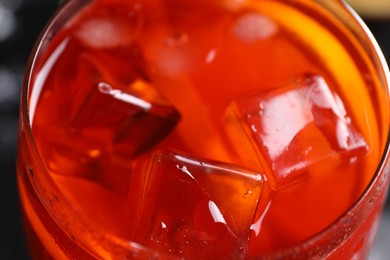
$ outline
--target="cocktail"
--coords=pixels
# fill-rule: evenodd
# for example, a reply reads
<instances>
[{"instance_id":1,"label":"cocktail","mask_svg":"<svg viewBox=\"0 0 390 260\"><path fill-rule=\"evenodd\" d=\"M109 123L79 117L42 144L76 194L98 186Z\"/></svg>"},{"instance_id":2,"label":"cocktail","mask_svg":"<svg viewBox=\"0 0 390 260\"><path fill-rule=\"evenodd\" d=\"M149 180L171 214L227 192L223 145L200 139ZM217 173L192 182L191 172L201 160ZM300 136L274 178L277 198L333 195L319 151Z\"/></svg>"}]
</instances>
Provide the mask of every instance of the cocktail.
<instances>
[{"instance_id":1,"label":"cocktail","mask_svg":"<svg viewBox=\"0 0 390 260\"><path fill-rule=\"evenodd\" d=\"M18 162L18 183L26 222L26 232L34 258L76 259L191 258L198 259L283 259L300 258L361 259L367 256L374 237L389 182L389 81L388 68L376 43L362 22L342 1L226 0L109 0L71 1L65 3L52 19L36 45L26 74L21 101Z\"/></svg>"}]
</instances>

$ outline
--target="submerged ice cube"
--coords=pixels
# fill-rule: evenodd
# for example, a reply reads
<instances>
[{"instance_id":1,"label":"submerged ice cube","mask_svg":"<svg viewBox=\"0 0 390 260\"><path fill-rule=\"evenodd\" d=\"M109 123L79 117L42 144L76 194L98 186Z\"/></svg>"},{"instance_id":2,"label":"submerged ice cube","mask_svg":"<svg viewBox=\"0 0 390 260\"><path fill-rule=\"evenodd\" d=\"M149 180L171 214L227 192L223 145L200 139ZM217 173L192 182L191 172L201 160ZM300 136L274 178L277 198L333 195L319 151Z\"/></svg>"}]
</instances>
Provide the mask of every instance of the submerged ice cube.
<instances>
[{"instance_id":1,"label":"submerged ice cube","mask_svg":"<svg viewBox=\"0 0 390 260\"><path fill-rule=\"evenodd\" d=\"M159 92L154 85L146 80L139 64L139 59L124 61L103 51L97 52L93 55L82 49L77 41L72 40L59 59L52 76L47 79L48 88L44 88L38 109L39 117L34 122L34 127L41 129L35 135L41 135L39 145L49 171L54 174L91 181L115 193L126 194L132 169L132 163L135 158L150 149L163 139L175 126L179 120L179 114ZM129 51L129 57L140 54L133 45ZM75 52L79 55L69 55L68 51ZM70 69L68 65L74 62L75 66ZM49 109L55 107L59 109Z\"/></svg>"},{"instance_id":2,"label":"submerged ice cube","mask_svg":"<svg viewBox=\"0 0 390 260\"><path fill-rule=\"evenodd\" d=\"M133 95L128 94L118 89L114 89L107 83L101 82L94 86L86 98L82 103L79 109L73 119L72 125L75 129L80 128L95 127L113 124L124 119L124 118L133 116L143 111L148 111L152 107L151 103L145 101Z\"/></svg>"},{"instance_id":3,"label":"submerged ice cube","mask_svg":"<svg viewBox=\"0 0 390 260\"><path fill-rule=\"evenodd\" d=\"M294 79L284 86L251 95L234 101L228 110L226 122L230 137L238 149L253 147L258 158L247 156L246 161L263 169L274 187L281 187L296 181L305 176L304 172L308 172L311 168L326 160L333 160L345 156L355 158L367 152L368 146L363 136L354 127L352 121L348 116L341 98L332 91L322 77L308 74Z\"/></svg>"},{"instance_id":4,"label":"submerged ice cube","mask_svg":"<svg viewBox=\"0 0 390 260\"><path fill-rule=\"evenodd\" d=\"M67 128L61 129L52 135L58 138L47 138L45 152L48 166L52 173L66 176L86 179L95 182L108 189L121 194L126 194L132 169L131 162L137 156L151 148L164 138L172 129L180 119L177 111L159 99L155 90L149 84L139 81L135 81L130 88L133 94L116 89L105 83L100 83L90 91L71 120L71 124Z\"/></svg>"},{"instance_id":5,"label":"submerged ice cube","mask_svg":"<svg viewBox=\"0 0 390 260\"><path fill-rule=\"evenodd\" d=\"M154 155L150 164L144 196L139 215L139 220L131 239L143 245L184 257L195 258L242 258L246 256L250 229L262 187L262 178L260 174L233 165L190 157L186 155L170 151L162 151Z\"/></svg>"},{"instance_id":6,"label":"submerged ice cube","mask_svg":"<svg viewBox=\"0 0 390 260\"><path fill-rule=\"evenodd\" d=\"M175 126L178 122L180 117L179 113L172 107L164 103L152 95L155 91L148 83L141 81L135 81L127 91L119 89L115 89L107 83L101 82L94 87L92 89L80 106L72 121L73 127L77 130L83 131L86 134L94 135L99 134L103 137L105 132L107 137L108 146L116 154L121 157L129 159L136 156L152 147L166 136ZM151 96L155 100L149 100Z\"/></svg>"},{"instance_id":7,"label":"submerged ice cube","mask_svg":"<svg viewBox=\"0 0 390 260\"><path fill-rule=\"evenodd\" d=\"M125 162L118 160L106 151L103 145L96 142L92 142L80 135L75 134L67 135L67 133L52 127L42 139L41 143L45 145L45 149L41 151L41 155L45 157L45 163L48 170L53 175L65 177L69 179L80 179L94 183L102 188L116 194L127 195L128 188L133 170L133 165L131 161Z\"/></svg>"}]
</instances>

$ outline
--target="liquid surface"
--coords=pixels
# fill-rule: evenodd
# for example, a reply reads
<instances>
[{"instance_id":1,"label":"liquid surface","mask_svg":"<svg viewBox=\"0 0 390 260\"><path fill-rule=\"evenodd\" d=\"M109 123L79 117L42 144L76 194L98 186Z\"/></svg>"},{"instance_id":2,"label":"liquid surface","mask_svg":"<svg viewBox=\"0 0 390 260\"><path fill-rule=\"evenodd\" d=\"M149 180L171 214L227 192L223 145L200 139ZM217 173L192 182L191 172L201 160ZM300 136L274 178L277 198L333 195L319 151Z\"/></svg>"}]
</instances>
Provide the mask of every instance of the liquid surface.
<instances>
[{"instance_id":1,"label":"liquid surface","mask_svg":"<svg viewBox=\"0 0 390 260\"><path fill-rule=\"evenodd\" d=\"M347 36L338 37L344 25L330 22L328 13L305 2L292 6L282 1L182 1L176 0L135 2L99 0L87 5L57 33L43 55L35 65L37 73L33 75L29 101L30 119L35 140L44 163L56 183L74 207L89 219L96 228L156 250L184 257L241 258L266 254L292 246L305 240L327 227L353 205L367 185L376 169L385 138L378 121L384 104L376 95L379 86L375 78L366 79L372 68L364 64L366 58Z\"/></svg>"}]
</instances>

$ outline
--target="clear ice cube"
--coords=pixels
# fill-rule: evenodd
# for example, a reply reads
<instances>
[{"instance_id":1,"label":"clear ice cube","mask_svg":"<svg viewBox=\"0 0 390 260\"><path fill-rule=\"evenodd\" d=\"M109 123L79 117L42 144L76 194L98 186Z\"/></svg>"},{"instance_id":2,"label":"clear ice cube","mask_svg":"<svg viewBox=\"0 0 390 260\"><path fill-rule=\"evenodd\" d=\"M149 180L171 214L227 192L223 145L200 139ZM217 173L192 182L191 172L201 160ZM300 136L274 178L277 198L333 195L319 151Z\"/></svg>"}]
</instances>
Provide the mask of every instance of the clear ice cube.
<instances>
[{"instance_id":1,"label":"clear ice cube","mask_svg":"<svg viewBox=\"0 0 390 260\"><path fill-rule=\"evenodd\" d=\"M104 8L95 8L95 10L87 12L81 17L83 20L77 22L75 32L76 37L86 45L93 48L102 49L115 48L128 45L133 42L142 26L143 18L141 11L140 4L130 2L126 3L116 4L112 1L105 4Z\"/></svg>"},{"instance_id":2,"label":"clear ice cube","mask_svg":"<svg viewBox=\"0 0 390 260\"><path fill-rule=\"evenodd\" d=\"M179 153L171 151L160 151L153 156L149 168L145 193L139 215L139 220L131 239L146 246L185 257L206 258L212 259L217 257L234 258L242 258L246 256L250 229L262 187L263 180L260 174L229 164L195 158Z\"/></svg>"},{"instance_id":3,"label":"clear ice cube","mask_svg":"<svg viewBox=\"0 0 390 260\"><path fill-rule=\"evenodd\" d=\"M93 56L83 51L78 58L78 69L72 72L71 78L68 70L63 67L58 67L58 74L53 79L58 83L51 89L46 91L48 97L55 96L62 114L52 113L44 113L53 118L52 125L42 125L42 130L38 133L43 133L41 149L46 159L45 163L52 173L71 177L81 178L95 182L108 189L121 194L126 194L132 169L131 163L134 158L149 150L167 136L179 121L179 114L151 83L147 82L134 64L119 66L123 71L127 69L129 78L124 81L110 69L110 65L120 65L122 61L118 61L106 53L100 52ZM61 66L65 66L67 59L61 61ZM52 102L49 97L46 102ZM67 78L67 74L71 79Z\"/></svg>"},{"instance_id":4,"label":"clear ice cube","mask_svg":"<svg viewBox=\"0 0 390 260\"><path fill-rule=\"evenodd\" d=\"M236 37L243 42L252 44L262 40L273 36L277 32L278 28L274 21L266 16L260 14L254 13L249 13L251 14L246 14L240 17L237 21L235 25L233 30Z\"/></svg>"},{"instance_id":5,"label":"clear ice cube","mask_svg":"<svg viewBox=\"0 0 390 260\"><path fill-rule=\"evenodd\" d=\"M81 56L79 62L80 72L74 83L77 89L74 95L73 103L70 110L70 124L73 130L83 135L88 139L94 139L98 142L103 142L109 151L127 160L146 151L164 138L175 126L178 122L180 117L179 113L153 85L145 79L142 63L142 58L137 59L138 64L132 64L131 60L128 64L122 64L117 60L104 53L100 53L95 57L85 54ZM128 70L129 79L123 80L122 72L118 74L118 70ZM137 49L134 45L131 49L131 55L140 56ZM109 66L110 64L118 68L113 72Z\"/></svg>"},{"instance_id":6,"label":"clear ice cube","mask_svg":"<svg viewBox=\"0 0 390 260\"><path fill-rule=\"evenodd\" d=\"M296 78L286 85L235 100L228 109L226 120L227 129L234 146L238 149L246 149L245 153L238 151L238 154L245 154L245 161L264 170L273 186L278 188L296 181L305 176L304 172L326 160L332 160L336 158L348 156L352 158L363 154L368 151L368 146L364 138L353 125L352 120L348 116L341 98L331 90L323 78L319 76L307 74ZM248 149L254 151L254 155L248 155Z\"/></svg>"},{"instance_id":7,"label":"clear ice cube","mask_svg":"<svg viewBox=\"0 0 390 260\"><path fill-rule=\"evenodd\" d=\"M44 157L46 166L51 174L63 176L72 179L81 179L95 183L101 187L116 194L127 195L128 188L133 170L133 164L130 160L126 162L118 160L105 150L103 145L97 142L93 142L84 138L80 135L66 135L56 128L52 128L41 142L45 147L41 152L42 157Z\"/></svg>"},{"instance_id":8,"label":"clear ice cube","mask_svg":"<svg viewBox=\"0 0 390 260\"><path fill-rule=\"evenodd\" d=\"M133 86L134 91L138 96L128 94L120 90L115 90L107 84L100 84L88 94L85 100L81 104L78 112L67 129L56 130L53 126L52 138L46 138L44 151L47 164L52 173L73 177L82 178L94 181L109 189L122 194L126 192L130 174L132 173L131 162L135 157L147 151L163 139L174 127L179 119L179 114L175 109L162 103L156 99L157 104L144 100L151 97L154 98L152 90L148 90L142 82L135 82ZM139 97L143 91L147 91L145 99Z\"/></svg>"}]
</instances>

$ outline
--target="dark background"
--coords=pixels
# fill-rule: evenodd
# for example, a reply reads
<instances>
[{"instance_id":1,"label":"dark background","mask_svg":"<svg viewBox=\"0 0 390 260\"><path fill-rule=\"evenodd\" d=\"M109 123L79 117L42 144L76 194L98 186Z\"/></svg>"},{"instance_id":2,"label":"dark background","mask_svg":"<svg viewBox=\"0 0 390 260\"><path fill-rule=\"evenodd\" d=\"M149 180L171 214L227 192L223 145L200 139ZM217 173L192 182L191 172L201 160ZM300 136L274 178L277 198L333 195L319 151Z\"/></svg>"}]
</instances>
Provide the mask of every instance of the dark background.
<instances>
[{"instance_id":1,"label":"dark background","mask_svg":"<svg viewBox=\"0 0 390 260\"><path fill-rule=\"evenodd\" d=\"M0 221L0 259L28 259L19 217L19 203L17 193L15 169L16 140L17 130L17 117L20 91L25 66L30 51L43 26L57 7L60 1L52 0L0 0ZM379 229L379 233L370 259L383 260L390 258L389 242L390 238L390 204L389 200ZM386 58L390 61L390 13L388 20L382 20L366 19L367 24L377 39L385 54Z\"/></svg>"}]
</instances>

